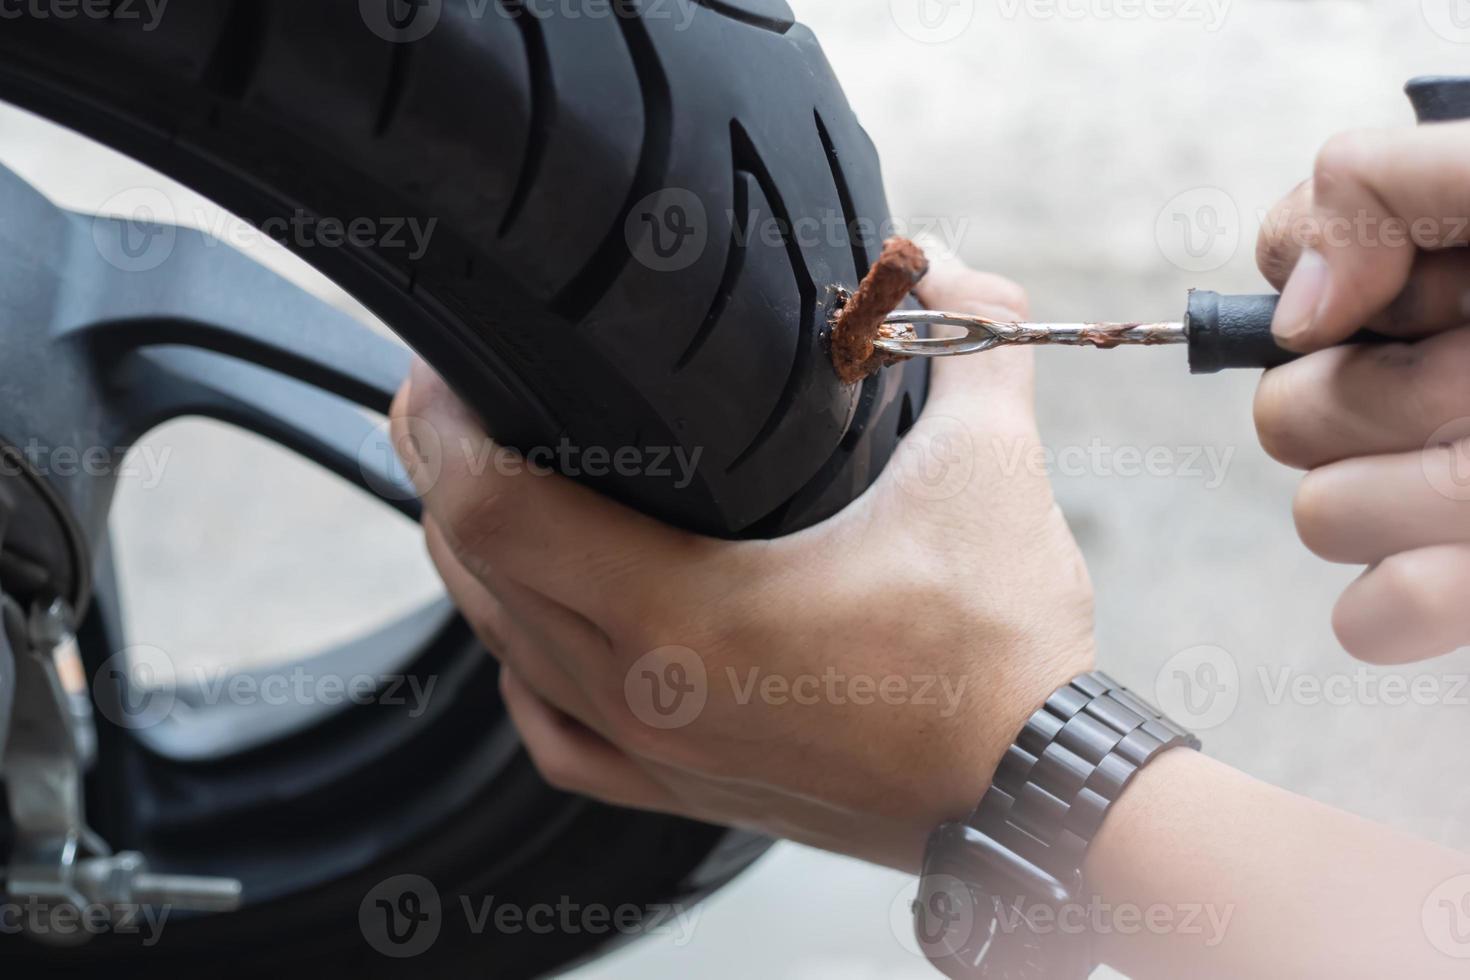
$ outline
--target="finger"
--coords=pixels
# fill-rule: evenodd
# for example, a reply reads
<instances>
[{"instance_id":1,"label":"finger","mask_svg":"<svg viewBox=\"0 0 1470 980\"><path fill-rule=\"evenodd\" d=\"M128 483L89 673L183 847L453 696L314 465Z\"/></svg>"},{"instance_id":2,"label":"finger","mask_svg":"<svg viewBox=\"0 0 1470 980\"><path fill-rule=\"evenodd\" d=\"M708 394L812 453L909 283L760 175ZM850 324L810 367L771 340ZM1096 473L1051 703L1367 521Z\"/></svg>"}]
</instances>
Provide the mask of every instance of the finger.
<instances>
[{"instance_id":1,"label":"finger","mask_svg":"<svg viewBox=\"0 0 1470 980\"><path fill-rule=\"evenodd\" d=\"M1012 348L966 356L935 359L927 411L937 414L969 416L981 411L998 416L1019 412L1029 418L1033 396L1033 360L1030 350ZM927 308L950 312L975 314L1003 321L1024 320L1029 314L1029 304L1022 287L1003 277L970 269L955 259L942 257L934 261L916 293Z\"/></svg>"},{"instance_id":2,"label":"finger","mask_svg":"<svg viewBox=\"0 0 1470 980\"><path fill-rule=\"evenodd\" d=\"M416 362L407 394L392 420L394 445L414 462L407 464L423 499L425 510L436 521L459 561L480 578L493 561L494 571L608 626L636 627L643 610L639 597L657 596L667 601L671 589L700 578L701 563L716 554L718 543L675 529L636 512L567 479L538 468L518 454L492 443L478 422L430 368Z\"/></svg>"},{"instance_id":3,"label":"finger","mask_svg":"<svg viewBox=\"0 0 1470 980\"><path fill-rule=\"evenodd\" d=\"M1374 315L1365 324L1368 328L1390 336L1411 338L1420 337L1461 326L1470 321L1470 254L1457 248L1444 251L1421 252L1416 257L1406 285L1384 310ZM1273 208L1262 224L1257 243L1257 261L1262 274L1277 290L1285 287L1304 247L1313 240L1312 201L1313 183L1306 180Z\"/></svg>"},{"instance_id":4,"label":"finger","mask_svg":"<svg viewBox=\"0 0 1470 980\"><path fill-rule=\"evenodd\" d=\"M1470 604L1464 600L1470 592L1470 543L1435 546L1393 555L1366 572L1345 591L1334 610L1334 630L1346 650L1357 658L1376 664L1400 664L1434 658L1470 644Z\"/></svg>"},{"instance_id":5,"label":"finger","mask_svg":"<svg viewBox=\"0 0 1470 980\"><path fill-rule=\"evenodd\" d=\"M670 809L673 801L668 793L632 760L613 745L548 704L513 668L502 668L501 693L508 712L536 768L549 784L560 790L594 797L621 806L648 809Z\"/></svg>"},{"instance_id":6,"label":"finger","mask_svg":"<svg viewBox=\"0 0 1470 980\"><path fill-rule=\"evenodd\" d=\"M597 664L608 660L612 653L611 639L598 626L580 614L496 572L493 563L485 569L482 576L477 576L458 561L437 522L431 518L425 521L425 532L430 554L438 568L448 568L457 578L468 577L495 598L516 622L568 656L568 666Z\"/></svg>"},{"instance_id":7,"label":"finger","mask_svg":"<svg viewBox=\"0 0 1470 980\"><path fill-rule=\"evenodd\" d=\"M1321 151L1314 170L1311 243L1301 253L1283 293L1273 327L1283 344L1306 351L1341 341L1388 307L1406 287L1419 250L1435 251L1466 246L1470 213L1470 124L1447 124L1404 130L1363 131L1334 137Z\"/></svg>"},{"instance_id":8,"label":"finger","mask_svg":"<svg viewBox=\"0 0 1470 980\"><path fill-rule=\"evenodd\" d=\"M488 651L503 664L516 670L561 711L580 718L587 724L600 726L600 715L595 711L577 679L565 666L568 658L558 652L559 645L531 628L498 596L459 562L434 524L430 521L425 527L428 550L452 600Z\"/></svg>"},{"instance_id":9,"label":"finger","mask_svg":"<svg viewBox=\"0 0 1470 980\"><path fill-rule=\"evenodd\" d=\"M512 664L559 708L606 735L609 728L608 713L602 706L621 702L623 665L615 660L612 642L606 633L584 616L489 569L484 579L473 574L459 562L432 518L425 523L430 555L443 575L459 584L451 589L451 595L481 593L498 606L501 626L511 639L503 643L500 659Z\"/></svg>"},{"instance_id":10,"label":"finger","mask_svg":"<svg viewBox=\"0 0 1470 980\"><path fill-rule=\"evenodd\" d=\"M1051 492L1044 471L1032 465L1041 446L1034 415L1034 360L1029 348L1011 348L935 361L928 401L914 429L905 435L881 480L903 492L875 494L880 506L896 508L896 513L879 513L881 522L907 524L912 534L921 526L943 537L945 547L955 547L956 501L967 497L984 505L964 509L966 529L977 537L1044 527L1054 518ZM1029 312L1024 292L1010 280L969 269L956 260L936 262L918 290L924 305L954 312L969 312L1007 321L1023 320ZM933 519L912 521L921 514Z\"/></svg>"},{"instance_id":11,"label":"finger","mask_svg":"<svg viewBox=\"0 0 1470 980\"><path fill-rule=\"evenodd\" d=\"M1470 542L1470 482L1466 481L1470 444L1461 442L1415 452L1344 460L1313 471L1304 478L1295 499L1297 529L1304 543L1315 553L1330 561L1351 564L1372 564L1399 553L1440 544Z\"/></svg>"},{"instance_id":12,"label":"finger","mask_svg":"<svg viewBox=\"0 0 1470 980\"><path fill-rule=\"evenodd\" d=\"M1470 322L1470 252L1454 249L1420 253L1415 259L1407 284L1383 311L1367 320L1367 327L1382 334L1398 337L1417 338L1462 326Z\"/></svg>"},{"instance_id":13,"label":"finger","mask_svg":"<svg viewBox=\"0 0 1470 980\"><path fill-rule=\"evenodd\" d=\"M1253 407L1261 444L1275 459L1306 470L1353 456L1385 455L1419 449L1461 423L1464 427L1450 433L1454 438L1470 433L1470 331L1462 328L1409 344L1346 347L1327 349L1263 374Z\"/></svg>"},{"instance_id":14,"label":"finger","mask_svg":"<svg viewBox=\"0 0 1470 980\"><path fill-rule=\"evenodd\" d=\"M1259 229L1256 250L1257 265L1264 277L1278 290L1284 288L1306 243L1311 240L1311 222L1313 195L1313 182L1309 179L1299 184L1269 210Z\"/></svg>"}]
</instances>

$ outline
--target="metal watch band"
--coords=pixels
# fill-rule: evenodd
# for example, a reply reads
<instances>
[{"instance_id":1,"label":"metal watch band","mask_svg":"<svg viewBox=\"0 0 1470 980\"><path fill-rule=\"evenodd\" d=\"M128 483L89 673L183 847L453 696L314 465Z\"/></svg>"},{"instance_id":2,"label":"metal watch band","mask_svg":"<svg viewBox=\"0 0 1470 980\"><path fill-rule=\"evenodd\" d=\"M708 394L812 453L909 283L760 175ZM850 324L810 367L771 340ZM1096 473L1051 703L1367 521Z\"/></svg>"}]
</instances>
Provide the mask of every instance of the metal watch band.
<instances>
[{"instance_id":1,"label":"metal watch band","mask_svg":"<svg viewBox=\"0 0 1470 980\"><path fill-rule=\"evenodd\" d=\"M1078 883L1085 855L1107 812L1139 769L1163 752L1176 747L1200 748L1200 741L1101 671L1081 675L1052 695L1030 719L1003 758L988 792L966 823L1001 846L1055 877L1071 890Z\"/></svg>"}]
</instances>

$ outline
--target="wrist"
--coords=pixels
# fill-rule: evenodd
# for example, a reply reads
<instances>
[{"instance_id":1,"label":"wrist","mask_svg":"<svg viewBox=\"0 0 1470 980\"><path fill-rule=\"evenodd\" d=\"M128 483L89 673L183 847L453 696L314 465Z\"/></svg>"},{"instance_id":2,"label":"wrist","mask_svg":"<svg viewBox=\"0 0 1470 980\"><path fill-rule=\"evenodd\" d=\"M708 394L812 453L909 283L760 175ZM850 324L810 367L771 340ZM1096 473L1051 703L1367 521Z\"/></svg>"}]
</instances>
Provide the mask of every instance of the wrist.
<instances>
[{"instance_id":1,"label":"wrist","mask_svg":"<svg viewBox=\"0 0 1470 980\"><path fill-rule=\"evenodd\" d=\"M985 694L976 700L962 723L951 729L951 737L957 740L940 764L932 765L933 791L923 802L920 816L907 850L912 853L911 870L918 870L926 837L941 823L966 818L989 787L1004 755L1032 715L1043 707L1049 697L1080 675L1095 668L1094 644L1090 635L1067 644L1038 649L1033 641L1026 644L1027 652L1009 654L1019 666L994 677L982 678L975 686Z\"/></svg>"},{"instance_id":2,"label":"wrist","mask_svg":"<svg viewBox=\"0 0 1470 980\"><path fill-rule=\"evenodd\" d=\"M1129 792L1135 777L1177 747L1199 748L1199 740L1103 672L1091 671L1070 680L1049 696L1008 748L990 786L967 819L945 823L930 837L914 924L930 960L948 976L969 978L1006 976L1025 963L1024 975L1078 978L1089 976L1099 957L1084 931L1058 933L1049 926L1097 893L1087 879L1088 854L1114 805ZM1019 916L1024 927L1001 936L996 929L1012 915Z\"/></svg>"},{"instance_id":3,"label":"wrist","mask_svg":"<svg viewBox=\"0 0 1470 980\"><path fill-rule=\"evenodd\" d=\"M974 761L978 789L953 817L967 815L991 783L1003 757L1033 714L1042 708L1051 696L1081 675L1096 668L1093 640L1090 635L1062 646L1039 647L1034 643L1028 644L1029 652L1013 655L1018 666L988 684L985 715L979 720Z\"/></svg>"},{"instance_id":4,"label":"wrist","mask_svg":"<svg viewBox=\"0 0 1470 980\"><path fill-rule=\"evenodd\" d=\"M1187 828L1193 826L1188 815L1215 811L1223 798L1236 803L1253 797L1260 784L1199 752L1171 750L1140 771L1106 817L1088 852L1083 871L1088 893L1112 904L1139 908L1172 907L1184 897L1200 902L1222 898L1202 891L1198 883L1181 889L1175 870L1182 856L1197 851L1199 838ZM1175 956L1196 957L1200 953L1186 937L1143 944L1136 935L1119 935L1117 930L1106 930L1093 937L1099 961L1142 975L1158 975L1159 964L1172 962ZM1169 855L1172 860L1160 861L1160 855ZM1184 975L1179 972L1166 972L1162 975Z\"/></svg>"}]
</instances>

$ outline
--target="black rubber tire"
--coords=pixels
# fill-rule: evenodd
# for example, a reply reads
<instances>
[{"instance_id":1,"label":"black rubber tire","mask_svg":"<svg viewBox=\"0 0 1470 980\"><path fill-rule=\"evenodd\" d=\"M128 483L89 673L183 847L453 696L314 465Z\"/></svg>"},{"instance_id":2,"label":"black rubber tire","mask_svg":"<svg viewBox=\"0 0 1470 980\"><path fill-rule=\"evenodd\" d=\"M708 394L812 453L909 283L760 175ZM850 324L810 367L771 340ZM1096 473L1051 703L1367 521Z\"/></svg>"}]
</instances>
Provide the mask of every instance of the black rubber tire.
<instances>
[{"instance_id":1,"label":"black rubber tire","mask_svg":"<svg viewBox=\"0 0 1470 980\"><path fill-rule=\"evenodd\" d=\"M428 251L411 262L406 245L293 248L359 297L442 371L510 444L618 448L680 447L702 453L695 481L686 488L677 469L592 479L601 489L670 520L713 534L779 534L833 514L866 487L891 452L907 393L910 417L922 395L923 371L892 372L860 388L838 382L822 340L836 285L854 285L875 253L887 214L877 160L809 30L793 22L785 0L641 0L563 0L425 0L408 38L433 21L429 34L406 44L386 40L366 24L395 0L198 0L170 5L151 31L140 1L113 0L116 18L0 21L0 95L85 132L181 180L253 222L296 215L435 221ZM682 215L694 229L669 271L651 268L643 244L626 234Z\"/></svg>"},{"instance_id":2,"label":"black rubber tire","mask_svg":"<svg viewBox=\"0 0 1470 980\"><path fill-rule=\"evenodd\" d=\"M416 18L396 36L382 13L402 0L192 0L170 4L155 23L139 0L110 0L109 18L26 15L0 22L0 96L107 143L181 181L255 224L295 216L436 222L423 255L387 242L314 248L294 237L284 242L374 310L476 406L498 439L517 446L635 447L651 462L667 446L701 454L692 484L674 467L587 479L600 489L671 522L722 536L772 536L808 526L840 510L875 479L922 405L928 375L917 365L889 371L856 387L841 384L828 361L824 334L837 286L853 287L878 252L887 213L876 156L810 32L794 22L785 0L416 0ZM493 793L444 818L444 829L390 867L373 867L316 903L343 903L395 869L437 868L447 881L518 897L576 895L584 902L667 901L718 885L752 853L735 837L736 860L709 864L721 833L681 821L590 807L537 846L539 864L505 870L476 865L475 832L504 800ZM570 936L484 939L448 928L429 954L402 962L380 958L357 933L355 903L317 922L307 898L202 924L198 940L159 954L171 969L242 975L288 966L336 975L531 976L588 953L602 940ZM5 961L56 970L65 960L6 942ZM109 975L156 974L156 956L109 965ZM650 235L687 231L670 257Z\"/></svg>"}]
</instances>

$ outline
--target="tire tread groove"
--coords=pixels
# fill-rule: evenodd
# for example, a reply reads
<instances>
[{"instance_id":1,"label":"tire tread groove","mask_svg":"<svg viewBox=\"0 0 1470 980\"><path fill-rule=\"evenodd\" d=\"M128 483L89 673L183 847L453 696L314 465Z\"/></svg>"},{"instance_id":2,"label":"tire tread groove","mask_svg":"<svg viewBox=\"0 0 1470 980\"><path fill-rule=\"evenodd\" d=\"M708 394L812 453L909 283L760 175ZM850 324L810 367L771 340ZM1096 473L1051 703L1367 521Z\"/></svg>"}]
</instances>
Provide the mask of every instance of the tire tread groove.
<instances>
[{"instance_id":1,"label":"tire tread groove","mask_svg":"<svg viewBox=\"0 0 1470 980\"><path fill-rule=\"evenodd\" d=\"M750 443L739 453L726 469L726 474L733 474L754 457L775 434L795 404L814 338L817 289L794 235L794 226L780 190L747 131L738 120L731 120L731 131L737 169L747 170L754 176L769 204L779 227L798 287L800 307L800 341L776 403Z\"/></svg>"},{"instance_id":2,"label":"tire tread groove","mask_svg":"<svg viewBox=\"0 0 1470 980\"><path fill-rule=\"evenodd\" d=\"M844 223L853 257L856 276L855 285L866 277L871 264L864 242L858 233L859 221L850 187L843 172L838 152L820 112L816 110L814 117L818 135L823 146L837 194L843 211Z\"/></svg>"},{"instance_id":3,"label":"tire tread groove","mask_svg":"<svg viewBox=\"0 0 1470 980\"><path fill-rule=\"evenodd\" d=\"M672 94L668 78L636 0L621 0L615 18L631 55L644 103L644 137L638 165L626 198L601 243L585 267L563 288L549 306L554 314L574 322L581 322L612 287L631 259L631 252L623 236L625 223L638 201L662 187L672 147Z\"/></svg>"},{"instance_id":4,"label":"tire tread groove","mask_svg":"<svg viewBox=\"0 0 1470 980\"><path fill-rule=\"evenodd\" d=\"M242 99L248 91L261 64L269 29L269 12L267 0L234 0L203 72L204 87L215 94L236 101Z\"/></svg>"},{"instance_id":5,"label":"tire tread groove","mask_svg":"<svg viewBox=\"0 0 1470 980\"><path fill-rule=\"evenodd\" d=\"M374 137L381 138L390 131L402 105L407 85L407 75L414 45L406 44L399 44L394 46L387 79L374 126Z\"/></svg>"},{"instance_id":6,"label":"tire tread groove","mask_svg":"<svg viewBox=\"0 0 1470 980\"><path fill-rule=\"evenodd\" d=\"M542 25L525 7L524 0L495 0L516 24L524 42L529 70L530 111L527 142L514 189L497 233L502 239L510 232L522 214L539 177L555 118L556 97L551 70L550 57Z\"/></svg>"},{"instance_id":7,"label":"tire tread groove","mask_svg":"<svg viewBox=\"0 0 1470 980\"><path fill-rule=\"evenodd\" d=\"M682 370L697 356L723 317L735 293L735 287L744 265L749 216L749 205L746 179L755 180L754 175L735 167L734 172L733 217L731 225L731 240L725 267L711 307L695 335L676 363L675 370Z\"/></svg>"}]
</instances>

